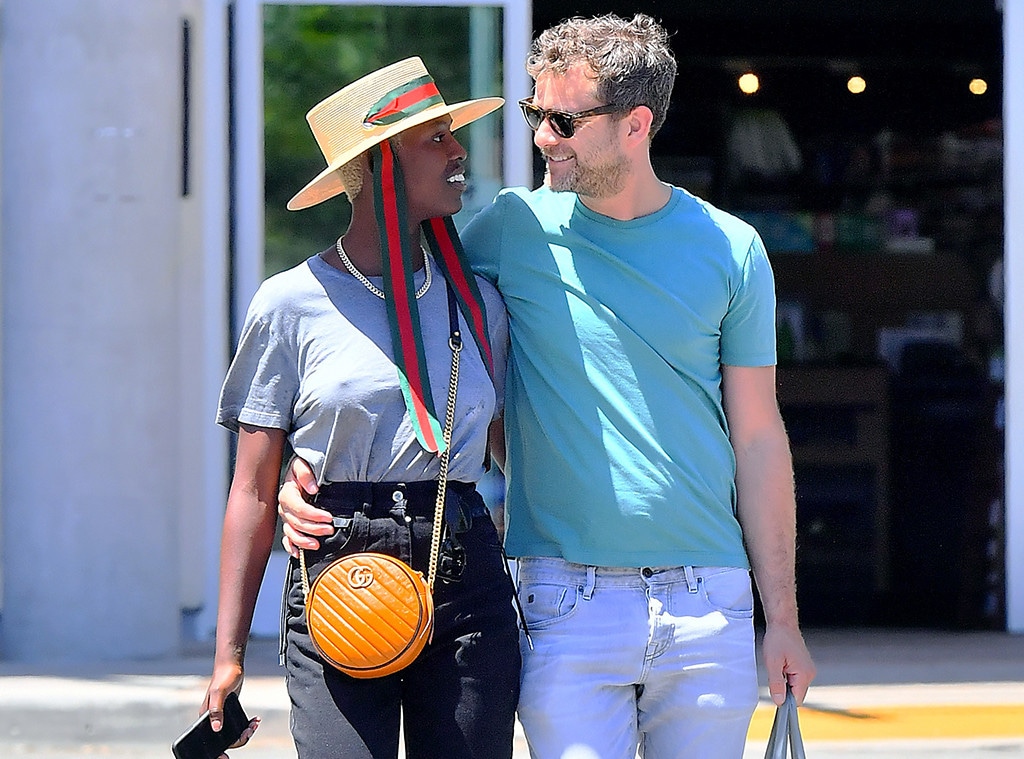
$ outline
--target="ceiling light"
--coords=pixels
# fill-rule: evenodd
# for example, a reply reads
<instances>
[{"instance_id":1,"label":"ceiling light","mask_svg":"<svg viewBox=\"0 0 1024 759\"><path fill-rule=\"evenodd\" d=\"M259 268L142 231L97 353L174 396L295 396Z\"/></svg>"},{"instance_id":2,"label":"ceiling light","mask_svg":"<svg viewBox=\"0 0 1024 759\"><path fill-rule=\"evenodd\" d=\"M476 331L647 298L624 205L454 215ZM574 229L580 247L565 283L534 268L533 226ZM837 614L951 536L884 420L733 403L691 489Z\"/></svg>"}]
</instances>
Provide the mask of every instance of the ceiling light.
<instances>
[{"instance_id":1,"label":"ceiling light","mask_svg":"<svg viewBox=\"0 0 1024 759\"><path fill-rule=\"evenodd\" d=\"M738 80L738 85L741 91L746 94L752 94L758 91L759 87L759 80L756 74L748 72L740 76Z\"/></svg>"}]
</instances>

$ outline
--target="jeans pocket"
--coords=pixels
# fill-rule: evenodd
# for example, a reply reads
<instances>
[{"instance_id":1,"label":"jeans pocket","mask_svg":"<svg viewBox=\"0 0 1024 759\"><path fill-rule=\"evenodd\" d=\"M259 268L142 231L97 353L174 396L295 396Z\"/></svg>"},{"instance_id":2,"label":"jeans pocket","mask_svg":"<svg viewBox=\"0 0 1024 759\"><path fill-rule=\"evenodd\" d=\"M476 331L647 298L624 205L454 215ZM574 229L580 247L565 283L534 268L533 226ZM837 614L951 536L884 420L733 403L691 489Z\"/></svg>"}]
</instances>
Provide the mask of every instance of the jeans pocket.
<instances>
[{"instance_id":1,"label":"jeans pocket","mask_svg":"<svg viewBox=\"0 0 1024 759\"><path fill-rule=\"evenodd\" d=\"M520 584L519 595L525 620L529 628L538 630L547 628L571 617L579 607L581 590L578 586L555 583L528 582Z\"/></svg>"},{"instance_id":2,"label":"jeans pocket","mask_svg":"<svg viewBox=\"0 0 1024 759\"><path fill-rule=\"evenodd\" d=\"M317 551L307 552L306 560L309 572L309 578L311 582L328 564L341 557L366 550L370 535L370 521L363 513L355 513L346 526L338 527L333 534L321 540L321 547Z\"/></svg>"},{"instance_id":3,"label":"jeans pocket","mask_svg":"<svg viewBox=\"0 0 1024 759\"><path fill-rule=\"evenodd\" d=\"M714 610L734 619L748 619L753 617L753 597L749 571L737 568L711 568L698 574L698 584L702 599Z\"/></svg>"}]
</instances>

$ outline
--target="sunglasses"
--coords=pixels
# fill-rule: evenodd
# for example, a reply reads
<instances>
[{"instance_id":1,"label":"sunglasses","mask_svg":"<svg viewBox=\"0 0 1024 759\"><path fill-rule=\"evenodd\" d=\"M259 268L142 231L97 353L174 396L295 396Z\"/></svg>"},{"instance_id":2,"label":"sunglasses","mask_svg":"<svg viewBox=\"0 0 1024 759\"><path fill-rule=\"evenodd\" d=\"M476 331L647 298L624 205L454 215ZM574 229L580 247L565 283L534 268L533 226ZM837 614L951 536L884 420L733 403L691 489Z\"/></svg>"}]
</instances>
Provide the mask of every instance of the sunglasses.
<instances>
[{"instance_id":1,"label":"sunglasses","mask_svg":"<svg viewBox=\"0 0 1024 759\"><path fill-rule=\"evenodd\" d=\"M575 135L576 121L594 116L622 112L624 108L614 105L605 105L575 113L543 109L534 105L531 97L518 102L528 126L534 131L538 130L546 118L553 131L562 138L569 139Z\"/></svg>"}]
</instances>

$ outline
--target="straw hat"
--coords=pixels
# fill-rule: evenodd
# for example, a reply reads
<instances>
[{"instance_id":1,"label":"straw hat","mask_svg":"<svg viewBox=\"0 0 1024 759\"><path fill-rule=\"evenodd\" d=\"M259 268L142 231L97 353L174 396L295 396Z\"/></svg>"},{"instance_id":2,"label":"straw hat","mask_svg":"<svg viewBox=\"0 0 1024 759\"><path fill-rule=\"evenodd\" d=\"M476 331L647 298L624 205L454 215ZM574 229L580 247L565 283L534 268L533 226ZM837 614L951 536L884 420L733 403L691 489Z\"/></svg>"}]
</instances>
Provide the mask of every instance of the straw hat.
<instances>
[{"instance_id":1,"label":"straw hat","mask_svg":"<svg viewBox=\"0 0 1024 759\"><path fill-rule=\"evenodd\" d=\"M395 63L361 78L320 102L309 111L306 117L316 140L327 162L327 168L295 195L287 204L288 210L299 210L315 205L343 192L344 188L337 169L375 145L415 126L446 115L451 115L453 131L499 108L505 102L499 97L482 98L449 105L445 103L420 58L413 57Z\"/></svg>"}]
</instances>

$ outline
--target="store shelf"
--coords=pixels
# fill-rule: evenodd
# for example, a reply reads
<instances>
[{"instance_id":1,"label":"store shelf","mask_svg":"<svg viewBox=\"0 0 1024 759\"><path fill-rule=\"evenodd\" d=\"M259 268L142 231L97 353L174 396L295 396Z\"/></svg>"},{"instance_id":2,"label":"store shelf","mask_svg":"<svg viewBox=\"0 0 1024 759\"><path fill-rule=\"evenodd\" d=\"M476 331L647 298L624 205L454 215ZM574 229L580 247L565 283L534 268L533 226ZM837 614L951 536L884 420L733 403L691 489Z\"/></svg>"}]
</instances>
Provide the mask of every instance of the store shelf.
<instances>
[{"instance_id":1,"label":"store shelf","mask_svg":"<svg viewBox=\"0 0 1024 759\"><path fill-rule=\"evenodd\" d=\"M790 437L796 480L798 529L797 575L802 614L808 624L865 624L874 620L878 602L889 586L889 435L888 374L881 366L846 367L789 366L778 369L778 393L780 406Z\"/></svg>"}]
</instances>

